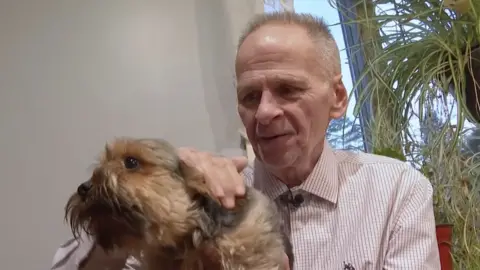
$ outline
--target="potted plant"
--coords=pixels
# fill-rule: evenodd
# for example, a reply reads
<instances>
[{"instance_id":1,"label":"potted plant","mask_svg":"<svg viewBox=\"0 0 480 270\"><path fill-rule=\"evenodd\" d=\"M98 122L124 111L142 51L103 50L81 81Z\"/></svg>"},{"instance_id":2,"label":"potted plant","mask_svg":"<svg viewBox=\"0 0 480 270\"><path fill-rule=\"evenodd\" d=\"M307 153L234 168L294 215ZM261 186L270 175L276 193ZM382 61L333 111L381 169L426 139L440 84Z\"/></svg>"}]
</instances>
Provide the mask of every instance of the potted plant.
<instances>
[{"instance_id":1,"label":"potted plant","mask_svg":"<svg viewBox=\"0 0 480 270\"><path fill-rule=\"evenodd\" d=\"M418 0L407 1L385 0L374 6L378 9L384 9L378 15L369 11L362 12L367 17L361 23L382 32L379 36L363 33L364 42L376 50L369 49L369 65L375 67L375 73L368 75L381 76L386 80L379 85L375 82L370 85L392 91L391 95L402 99L400 105L411 103L413 98L422 97L432 91L449 91L462 106L458 106L458 113L463 114L474 122L480 122L480 68L480 1L467 0L470 8L464 13L459 13L446 8L439 0L422 1ZM373 7L373 0L358 0L358 9L364 9L369 7L366 3ZM400 73L408 74L408 76L396 76Z\"/></svg>"},{"instance_id":2,"label":"potted plant","mask_svg":"<svg viewBox=\"0 0 480 270\"><path fill-rule=\"evenodd\" d=\"M357 99L357 109L367 102L372 105L373 117L368 126L373 152L409 162L428 177L434 188L434 207L437 224L437 234L443 269L449 269L451 263L459 269L480 269L480 197L480 158L464 149L465 141L471 132L467 119L474 121L480 119L475 116L478 106L478 73L476 56L480 33L480 1L470 1L467 9L462 13L449 9L439 0L412 0L408 1L388 0L356 0L356 18L350 18L347 24L355 24L359 27L362 45L360 49L366 61L363 73L354 86L361 88L361 93ZM337 6L340 12L349 14L345 7ZM367 78L367 84L362 87L363 78ZM442 240L444 230L447 238ZM358 47L349 49L358 51Z\"/></svg>"}]
</instances>

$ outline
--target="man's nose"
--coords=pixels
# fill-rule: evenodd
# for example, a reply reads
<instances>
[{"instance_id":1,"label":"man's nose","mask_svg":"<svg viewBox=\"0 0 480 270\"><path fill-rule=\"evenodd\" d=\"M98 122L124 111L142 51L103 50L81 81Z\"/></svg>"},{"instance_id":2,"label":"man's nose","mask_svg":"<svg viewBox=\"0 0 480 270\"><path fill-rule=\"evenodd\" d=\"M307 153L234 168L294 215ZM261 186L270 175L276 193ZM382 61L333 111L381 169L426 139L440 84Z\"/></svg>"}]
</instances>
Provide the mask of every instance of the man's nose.
<instances>
[{"instance_id":1,"label":"man's nose","mask_svg":"<svg viewBox=\"0 0 480 270\"><path fill-rule=\"evenodd\" d=\"M77 189L77 193L83 201L84 200L87 196L92 187L92 185L91 181L86 181L79 185Z\"/></svg>"},{"instance_id":2,"label":"man's nose","mask_svg":"<svg viewBox=\"0 0 480 270\"><path fill-rule=\"evenodd\" d=\"M274 97L269 91L265 91L262 95L259 105L257 109L256 115L255 115L258 122L263 125L268 125L274 119L279 116L283 113L277 102Z\"/></svg>"}]
</instances>

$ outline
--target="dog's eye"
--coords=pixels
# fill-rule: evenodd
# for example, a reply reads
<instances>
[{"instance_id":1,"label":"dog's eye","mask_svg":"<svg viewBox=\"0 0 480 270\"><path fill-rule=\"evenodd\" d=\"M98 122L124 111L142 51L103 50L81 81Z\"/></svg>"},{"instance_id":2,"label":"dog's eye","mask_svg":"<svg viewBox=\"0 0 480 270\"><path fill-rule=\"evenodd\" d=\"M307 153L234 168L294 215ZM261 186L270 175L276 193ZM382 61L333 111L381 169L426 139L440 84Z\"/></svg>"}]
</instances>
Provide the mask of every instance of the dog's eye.
<instances>
[{"instance_id":1,"label":"dog's eye","mask_svg":"<svg viewBox=\"0 0 480 270\"><path fill-rule=\"evenodd\" d=\"M138 159L137 159L133 157L126 157L124 160L124 166L128 169L136 169L140 165Z\"/></svg>"}]
</instances>

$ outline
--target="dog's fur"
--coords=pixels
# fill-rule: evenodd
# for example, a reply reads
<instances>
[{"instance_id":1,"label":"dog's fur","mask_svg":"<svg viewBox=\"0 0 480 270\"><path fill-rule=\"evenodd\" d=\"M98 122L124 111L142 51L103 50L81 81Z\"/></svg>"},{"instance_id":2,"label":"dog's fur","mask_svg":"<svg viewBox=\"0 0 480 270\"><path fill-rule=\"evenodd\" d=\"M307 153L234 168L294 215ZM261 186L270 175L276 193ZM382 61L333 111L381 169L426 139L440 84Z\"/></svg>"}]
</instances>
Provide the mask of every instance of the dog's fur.
<instances>
[{"instance_id":1,"label":"dog's fur","mask_svg":"<svg viewBox=\"0 0 480 270\"><path fill-rule=\"evenodd\" d=\"M202 176L193 168L181 162L176 153L176 149L164 140L156 139L135 139L121 138L106 146L103 157L95 169L91 178L72 195L66 206L66 215L74 235L78 236L82 230L92 236L100 247L107 251L126 250L138 258L145 269L184 270L199 270L213 267L205 265L206 258L216 261L220 269L231 270L263 270L284 269L284 251L289 256L291 268L293 264L292 246L288 238L282 231L280 218L275 205L269 199L253 188L247 188L246 196L237 200L234 210L227 210L211 195Z\"/></svg>"}]
</instances>

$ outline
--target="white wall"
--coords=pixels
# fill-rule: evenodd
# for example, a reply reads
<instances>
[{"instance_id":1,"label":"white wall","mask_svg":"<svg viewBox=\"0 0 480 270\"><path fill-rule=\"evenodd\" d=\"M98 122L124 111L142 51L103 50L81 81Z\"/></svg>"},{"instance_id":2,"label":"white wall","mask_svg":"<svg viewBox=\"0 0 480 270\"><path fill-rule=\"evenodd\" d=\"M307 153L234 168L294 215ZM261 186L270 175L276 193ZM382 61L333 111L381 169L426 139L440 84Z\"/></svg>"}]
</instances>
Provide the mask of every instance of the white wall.
<instances>
[{"instance_id":1,"label":"white wall","mask_svg":"<svg viewBox=\"0 0 480 270\"><path fill-rule=\"evenodd\" d=\"M233 60L236 40L240 30L251 15L264 9L261 0L158 0L154 1L102 0L0 0L0 240L0 268L20 270L49 269L54 250L71 234L63 222L63 208L67 198L78 184L89 176L89 168L105 142L115 136L163 137L178 145L187 145L210 151L219 151L225 148L238 147L239 139L237 131L240 125L236 112L233 84Z\"/></svg>"}]
</instances>

